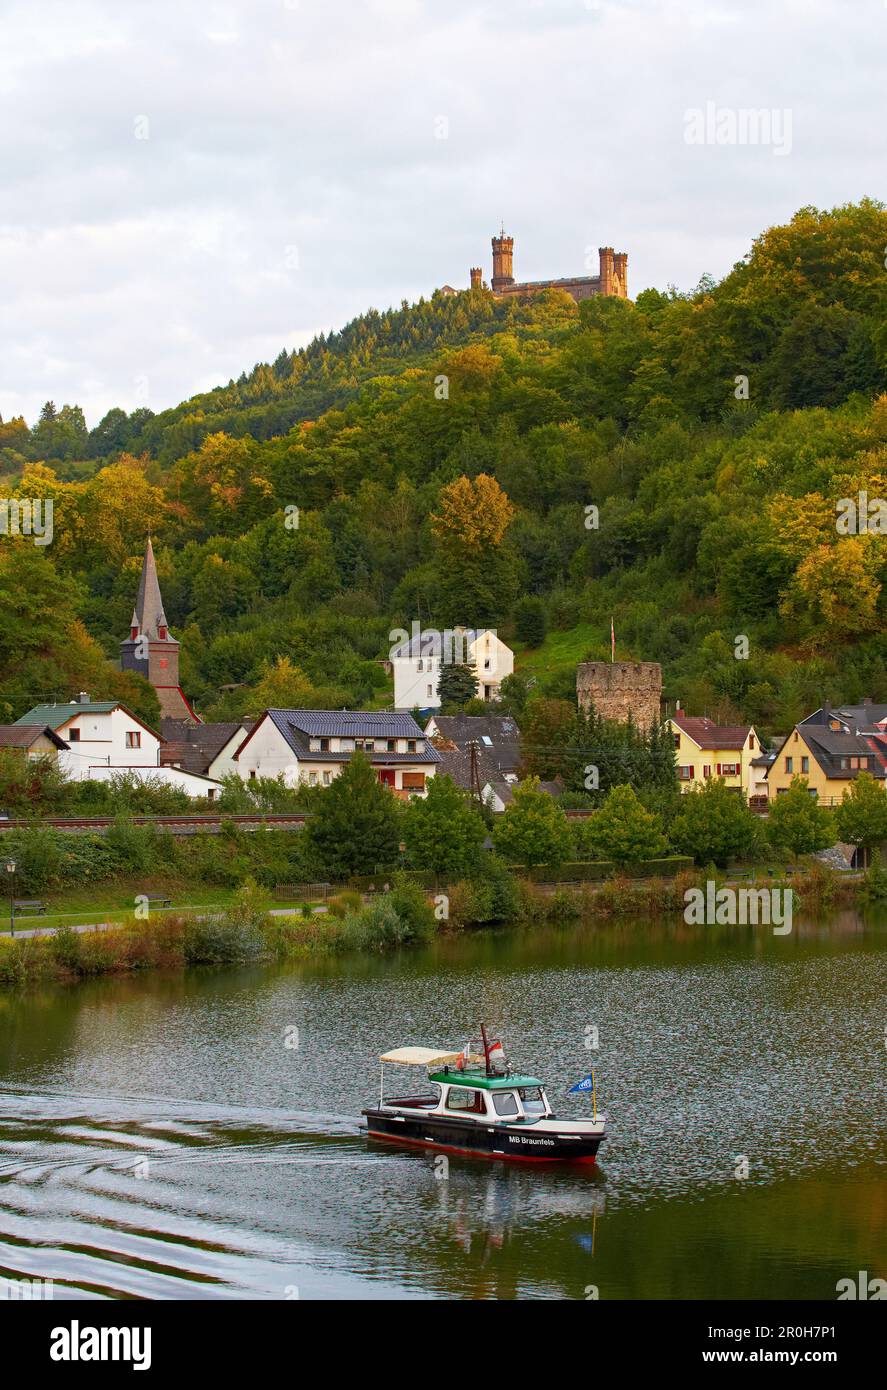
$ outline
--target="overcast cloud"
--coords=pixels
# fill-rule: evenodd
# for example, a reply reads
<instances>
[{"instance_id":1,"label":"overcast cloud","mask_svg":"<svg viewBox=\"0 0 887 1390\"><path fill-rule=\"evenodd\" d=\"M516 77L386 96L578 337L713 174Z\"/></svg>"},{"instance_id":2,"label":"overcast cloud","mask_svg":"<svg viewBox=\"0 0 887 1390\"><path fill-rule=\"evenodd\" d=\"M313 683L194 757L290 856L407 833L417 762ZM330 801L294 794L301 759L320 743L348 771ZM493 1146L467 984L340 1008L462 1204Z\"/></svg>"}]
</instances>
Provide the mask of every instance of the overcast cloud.
<instances>
[{"instance_id":1,"label":"overcast cloud","mask_svg":"<svg viewBox=\"0 0 887 1390\"><path fill-rule=\"evenodd\" d=\"M629 288L693 286L703 272L724 275L760 230L807 204L826 206L884 193L885 0L431 0L174 0L2 0L0 39L0 329L0 413L34 419L44 399L82 404L91 427L110 406L163 408L347 322L364 309L418 299L446 282L462 288L474 263L490 275L490 238L502 218L514 238L518 279L588 273L586 251L604 243L629 252ZM684 113L707 104L791 112L790 153L765 145L687 145Z\"/></svg>"}]
</instances>

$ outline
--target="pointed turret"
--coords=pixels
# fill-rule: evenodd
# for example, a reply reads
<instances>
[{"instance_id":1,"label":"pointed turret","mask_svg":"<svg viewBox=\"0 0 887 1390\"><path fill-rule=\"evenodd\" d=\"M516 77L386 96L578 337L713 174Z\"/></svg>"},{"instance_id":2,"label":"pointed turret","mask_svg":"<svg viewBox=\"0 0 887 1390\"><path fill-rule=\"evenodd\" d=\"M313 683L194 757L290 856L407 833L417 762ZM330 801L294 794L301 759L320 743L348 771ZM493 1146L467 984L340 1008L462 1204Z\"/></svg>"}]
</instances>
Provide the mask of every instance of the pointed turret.
<instances>
[{"instance_id":1,"label":"pointed turret","mask_svg":"<svg viewBox=\"0 0 887 1390\"><path fill-rule=\"evenodd\" d=\"M133 612L129 638L121 643L121 669L134 671L144 676L156 689L163 717L179 719L195 724L200 722L188 703L179 685L179 643L170 636L160 589L151 537L147 541L136 602Z\"/></svg>"},{"instance_id":2,"label":"pointed turret","mask_svg":"<svg viewBox=\"0 0 887 1390\"><path fill-rule=\"evenodd\" d=\"M142 636L152 640L166 640L168 636L168 626L164 612L152 543L150 537L147 541L136 604L133 611L132 626L134 637Z\"/></svg>"}]
</instances>

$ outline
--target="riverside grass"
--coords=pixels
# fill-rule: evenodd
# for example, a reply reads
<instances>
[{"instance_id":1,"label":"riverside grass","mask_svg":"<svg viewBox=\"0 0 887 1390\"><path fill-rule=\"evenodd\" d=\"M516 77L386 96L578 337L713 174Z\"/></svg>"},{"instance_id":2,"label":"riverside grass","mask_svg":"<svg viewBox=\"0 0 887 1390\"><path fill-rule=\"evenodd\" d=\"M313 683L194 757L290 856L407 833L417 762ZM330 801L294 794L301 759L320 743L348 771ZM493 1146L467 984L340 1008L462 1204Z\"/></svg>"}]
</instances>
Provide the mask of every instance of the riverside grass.
<instances>
[{"instance_id":1,"label":"riverside grass","mask_svg":"<svg viewBox=\"0 0 887 1390\"><path fill-rule=\"evenodd\" d=\"M93 977L144 970L244 964L360 952L383 953L429 941L435 934L510 922L525 927L578 919L585 921L669 916L683 911L685 891L716 875L702 870L642 883L615 876L602 884L556 887L550 892L497 866L492 874L455 884L431 903L424 889L406 876L395 876L392 890L363 905L354 894L344 894L339 913L313 913L306 905L301 916L286 918L268 915L265 895L253 882L243 885L230 908L210 914L171 912L140 920L133 917L109 929L78 932L66 927L47 937L0 939L0 986L74 982ZM814 911L824 906L866 900L868 879L849 881L817 863L794 876L791 884L800 905ZM441 897L447 902L447 915L436 915Z\"/></svg>"}]
</instances>

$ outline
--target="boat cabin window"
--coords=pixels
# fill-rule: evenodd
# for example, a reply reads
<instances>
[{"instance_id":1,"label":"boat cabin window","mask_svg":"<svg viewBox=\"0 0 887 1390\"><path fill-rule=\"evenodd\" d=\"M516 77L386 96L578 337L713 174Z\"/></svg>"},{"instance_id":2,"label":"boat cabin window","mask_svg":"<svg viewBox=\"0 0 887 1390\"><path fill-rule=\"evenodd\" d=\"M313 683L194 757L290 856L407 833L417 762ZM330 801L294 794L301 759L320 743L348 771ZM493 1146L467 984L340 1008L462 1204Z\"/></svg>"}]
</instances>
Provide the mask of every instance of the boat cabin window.
<instances>
[{"instance_id":1,"label":"boat cabin window","mask_svg":"<svg viewBox=\"0 0 887 1390\"><path fill-rule=\"evenodd\" d=\"M486 1114L486 1109L483 1091L464 1088L451 1087L448 1093L446 1109L470 1113Z\"/></svg>"},{"instance_id":2,"label":"boat cabin window","mask_svg":"<svg viewBox=\"0 0 887 1390\"><path fill-rule=\"evenodd\" d=\"M513 1092L505 1091L494 1092L492 1097L495 1110L497 1114L502 1117L506 1117L517 1116L519 1112L517 1101Z\"/></svg>"},{"instance_id":3,"label":"boat cabin window","mask_svg":"<svg viewBox=\"0 0 887 1390\"><path fill-rule=\"evenodd\" d=\"M532 1115L543 1115L545 1111L545 1106L542 1094L541 1088L537 1087L520 1088L519 1093L525 1114Z\"/></svg>"}]
</instances>

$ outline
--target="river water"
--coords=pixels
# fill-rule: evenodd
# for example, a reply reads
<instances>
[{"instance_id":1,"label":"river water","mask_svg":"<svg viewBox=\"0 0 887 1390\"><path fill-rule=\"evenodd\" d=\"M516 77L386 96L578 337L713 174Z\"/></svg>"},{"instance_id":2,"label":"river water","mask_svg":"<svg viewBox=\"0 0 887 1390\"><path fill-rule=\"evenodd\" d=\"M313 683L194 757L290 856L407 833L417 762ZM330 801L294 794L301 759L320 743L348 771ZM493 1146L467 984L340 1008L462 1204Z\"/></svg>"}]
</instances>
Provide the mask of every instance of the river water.
<instances>
[{"instance_id":1,"label":"river water","mask_svg":"<svg viewBox=\"0 0 887 1390\"><path fill-rule=\"evenodd\" d=\"M52 1279L57 1298L589 1298L834 1298L839 1278L887 1274L887 1145L885 1141L887 919L844 912L801 923L785 938L761 928L687 926L681 922L496 931L444 940L422 953L100 980L66 988L0 992L0 1277ZM357 1131L361 1107L378 1095L378 1052L402 1044L461 1045L482 1021L505 1040L512 1061L543 1078L559 1113L588 1113L589 1100L565 1094L593 1065L611 1133L596 1167L546 1168L451 1158L445 1176L433 1155L369 1144Z\"/></svg>"}]
</instances>

